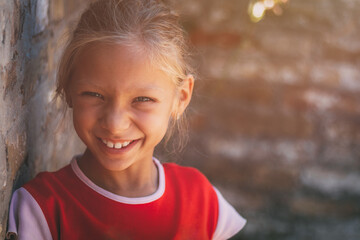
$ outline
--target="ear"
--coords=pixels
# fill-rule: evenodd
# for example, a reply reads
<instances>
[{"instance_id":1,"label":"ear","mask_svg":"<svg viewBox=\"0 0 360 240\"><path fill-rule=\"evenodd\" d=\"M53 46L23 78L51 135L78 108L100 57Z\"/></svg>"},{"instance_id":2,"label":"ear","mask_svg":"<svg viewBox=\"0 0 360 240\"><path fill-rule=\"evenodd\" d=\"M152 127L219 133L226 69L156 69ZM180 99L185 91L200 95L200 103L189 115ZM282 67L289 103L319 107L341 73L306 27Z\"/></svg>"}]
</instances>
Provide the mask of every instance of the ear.
<instances>
[{"instance_id":1,"label":"ear","mask_svg":"<svg viewBox=\"0 0 360 240\"><path fill-rule=\"evenodd\" d=\"M194 78L191 74L187 75L186 79L183 80L182 84L179 88L178 96L179 96L177 104L177 107L174 112L175 112L175 119L180 117L183 113L189 104L191 99L194 85Z\"/></svg>"}]
</instances>

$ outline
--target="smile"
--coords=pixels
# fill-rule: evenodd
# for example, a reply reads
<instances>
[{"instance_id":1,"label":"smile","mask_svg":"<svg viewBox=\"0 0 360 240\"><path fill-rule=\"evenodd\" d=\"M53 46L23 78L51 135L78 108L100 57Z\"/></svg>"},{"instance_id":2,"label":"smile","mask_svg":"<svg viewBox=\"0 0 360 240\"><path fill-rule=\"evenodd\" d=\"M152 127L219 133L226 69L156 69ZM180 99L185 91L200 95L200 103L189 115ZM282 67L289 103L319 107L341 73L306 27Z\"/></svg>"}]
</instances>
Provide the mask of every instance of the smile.
<instances>
[{"instance_id":1,"label":"smile","mask_svg":"<svg viewBox=\"0 0 360 240\"><path fill-rule=\"evenodd\" d=\"M108 148L115 149L119 149L127 147L128 145L135 141L135 140L119 142L113 142L109 140L101 139L101 140Z\"/></svg>"}]
</instances>

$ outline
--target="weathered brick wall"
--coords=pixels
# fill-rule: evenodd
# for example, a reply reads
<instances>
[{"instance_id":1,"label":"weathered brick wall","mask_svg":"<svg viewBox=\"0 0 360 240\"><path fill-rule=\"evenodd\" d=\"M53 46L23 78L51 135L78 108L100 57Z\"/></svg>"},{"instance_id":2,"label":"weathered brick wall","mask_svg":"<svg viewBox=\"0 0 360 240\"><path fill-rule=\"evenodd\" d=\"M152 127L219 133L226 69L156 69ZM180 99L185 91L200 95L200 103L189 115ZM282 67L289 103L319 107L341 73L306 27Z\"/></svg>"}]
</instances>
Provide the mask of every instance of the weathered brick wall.
<instances>
[{"instance_id":1,"label":"weathered brick wall","mask_svg":"<svg viewBox=\"0 0 360 240\"><path fill-rule=\"evenodd\" d=\"M185 14L185 25L192 41L200 53L196 60L200 68L200 79L196 82L195 95L190 109L191 131L190 143L180 157L184 163L199 167L249 221L246 228L238 235L238 239L360 239L360 45L360 0L289 0L281 17L270 14L256 24L251 22L247 13L248 0L183 0L174 2Z\"/></svg>"},{"instance_id":2,"label":"weathered brick wall","mask_svg":"<svg viewBox=\"0 0 360 240\"><path fill-rule=\"evenodd\" d=\"M54 93L56 67L60 54L63 41L63 35L82 9L85 1L57 0L0 0L0 239L4 239L7 221L8 207L12 191L40 171L56 169L68 162L74 152L79 152L78 147L82 148L70 127L60 126L57 132L53 132L62 116L61 107L52 101Z\"/></svg>"}]
</instances>

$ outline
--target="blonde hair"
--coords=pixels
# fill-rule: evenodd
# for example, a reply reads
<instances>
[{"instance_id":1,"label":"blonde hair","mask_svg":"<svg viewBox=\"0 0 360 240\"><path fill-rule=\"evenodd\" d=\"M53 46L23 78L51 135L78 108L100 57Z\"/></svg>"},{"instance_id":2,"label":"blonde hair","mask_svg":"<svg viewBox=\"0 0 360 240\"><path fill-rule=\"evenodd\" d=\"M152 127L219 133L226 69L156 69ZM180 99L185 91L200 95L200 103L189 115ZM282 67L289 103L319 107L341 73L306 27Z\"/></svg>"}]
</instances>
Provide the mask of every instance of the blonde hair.
<instances>
[{"instance_id":1,"label":"blonde hair","mask_svg":"<svg viewBox=\"0 0 360 240\"><path fill-rule=\"evenodd\" d=\"M179 87L187 75L194 72L188 62L189 56L184 32L179 21L179 15L170 9L159 0L100 0L91 4L87 10L83 13L65 48L60 61L57 78L57 82L56 95L69 102L68 90L75 61L80 52L90 45L99 42L117 44L128 47L146 55L153 64L169 75L172 81ZM168 133L164 139L167 143L175 129L180 135L184 135L179 141L184 143L185 130L185 124L184 115L178 120L172 118ZM179 146L184 145L181 142Z\"/></svg>"}]
</instances>

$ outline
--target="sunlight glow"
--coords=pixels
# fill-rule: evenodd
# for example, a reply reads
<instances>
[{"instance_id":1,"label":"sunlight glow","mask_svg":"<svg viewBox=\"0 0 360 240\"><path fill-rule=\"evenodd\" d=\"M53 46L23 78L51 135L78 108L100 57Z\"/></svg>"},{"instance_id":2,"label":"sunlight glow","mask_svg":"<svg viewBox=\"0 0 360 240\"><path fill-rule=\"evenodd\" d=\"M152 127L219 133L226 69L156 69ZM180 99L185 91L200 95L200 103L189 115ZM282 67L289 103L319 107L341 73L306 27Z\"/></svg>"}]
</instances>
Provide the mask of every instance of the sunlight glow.
<instances>
[{"instance_id":1,"label":"sunlight glow","mask_svg":"<svg viewBox=\"0 0 360 240\"><path fill-rule=\"evenodd\" d=\"M279 16L283 14L283 10L282 5L288 4L289 0L250 0L249 6L248 7L248 11L251 21L256 22L258 22L263 19L267 11L271 11L277 16Z\"/></svg>"},{"instance_id":2,"label":"sunlight glow","mask_svg":"<svg viewBox=\"0 0 360 240\"><path fill-rule=\"evenodd\" d=\"M265 0L264 3L264 7L265 5L266 9L270 9L274 7L275 3L274 4L274 0Z\"/></svg>"},{"instance_id":3,"label":"sunlight glow","mask_svg":"<svg viewBox=\"0 0 360 240\"><path fill-rule=\"evenodd\" d=\"M255 18L261 18L263 15L266 9L263 3L262 2L258 2L254 4L252 11L252 13Z\"/></svg>"}]
</instances>

